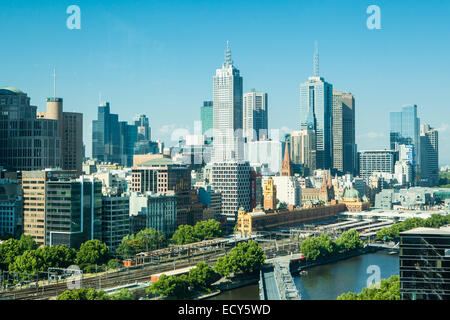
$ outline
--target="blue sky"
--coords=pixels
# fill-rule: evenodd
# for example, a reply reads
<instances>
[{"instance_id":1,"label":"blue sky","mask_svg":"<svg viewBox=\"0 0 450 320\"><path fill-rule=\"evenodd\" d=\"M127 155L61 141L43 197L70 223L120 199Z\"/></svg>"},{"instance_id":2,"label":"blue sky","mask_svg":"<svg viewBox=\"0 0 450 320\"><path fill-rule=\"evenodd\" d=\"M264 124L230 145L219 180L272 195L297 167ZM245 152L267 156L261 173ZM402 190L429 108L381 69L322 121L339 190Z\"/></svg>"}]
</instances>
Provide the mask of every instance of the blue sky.
<instances>
[{"instance_id":1,"label":"blue sky","mask_svg":"<svg viewBox=\"0 0 450 320\"><path fill-rule=\"evenodd\" d=\"M359 150L389 147L389 111L399 111L404 104L417 104L421 120L440 130L440 165L450 164L450 151L446 147L450 141L450 58L450 1L363 1L351 0L279 1L254 0L204 1L175 0L167 1L117 1L9 0L0 3L0 86L15 86L27 93L38 110L45 110L45 97L53 95L52 69L57 69L57 95L64 98L64 110L84 112L84 140L89 156L91 149L91 125L96 116L100 92L103 100L110 101L112 112L119 114L121 120L131 121L136 114L145 113L150 119L153 137L169 141L171 129L185 127L192 130L195 121L200 119L200 107L203 101L212 99L212 77L223 62L226 41L230 39L233 59L243 75L245 92L253 88L269 93L269 127L297 129L299 120L299 84L312 75L314 42L319 41L320 57L320 74L338 90L352 92L356 97L356 136ZM367 7L374 4L381 8L381 30L370 30L366 27ZM81 8L81 30L68 30L66 7L74 4Z\"/></svg>"}]
</instances>

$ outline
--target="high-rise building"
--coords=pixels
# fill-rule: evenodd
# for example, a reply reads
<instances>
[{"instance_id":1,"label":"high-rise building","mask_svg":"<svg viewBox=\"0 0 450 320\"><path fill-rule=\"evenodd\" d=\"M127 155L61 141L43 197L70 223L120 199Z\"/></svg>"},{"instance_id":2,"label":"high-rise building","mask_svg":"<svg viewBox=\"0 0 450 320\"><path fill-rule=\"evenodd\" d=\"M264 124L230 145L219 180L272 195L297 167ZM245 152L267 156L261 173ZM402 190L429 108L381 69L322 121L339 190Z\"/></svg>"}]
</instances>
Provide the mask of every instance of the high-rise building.
<instances>
[{"instance_id":1,"label":"high-rise building","mask_svg":"<svg viewBox=\"0 0 450 320\"><path fill-rule=\"evenodd\" d=\"M433 186L438 183L439 175L439 153L438 132L436 129L432 128L427 124L421 125L420 136L420 158L421 162L420 169L420 177L421 183L423 180L425 185Z\"/></svg>"},{"instance_id":2,"label":"high-rise building","mask_svg":"<svg viewBox=\"0 0 450 320\"><path fill-rule=\"evenodd\" d=\"M354 174L356 170L356 154L355 131L355 97L350 93L345 93L337 91L333 91L333 113L332 117L333 155L333 167L342 173L350 173Z\"/></svg>"},{"instance_id":3,"label":"high-rise building","mask_svg":"<svg viewBox=\"0 0 450 320\"><path fill-rule=\"evenodd\" d=\"M400 151L401 145L410 146L409 148L412 148L412 162L414 179L416 179L416 175L419 171L420 160L420 156L419 152L420 148L419 144L420 144L419 138L420 132L420 120L417 116L417 105L408 105L402 107L402 111L398 112L390 112L390 142L391 150Z\"/></svg>"},{"instance_id":4,"label":"high-rise building","mask_svg":"<svg viewBox=\"0 0 450 320\"><path fill-rule=\"evenodd\" d=\"M310 129L303 129L305 130L295 131L291 132L290 139L290 149L291 159L293 163L298 165L303 164L312 173L316 168L316 138L315 131Z\"/></svg>"},{"instance_id":5,"label":"high-rise building","mask_svg":"<svg viewBox=\"0 0 450 320\"><path fill-rule=\"evenodd\" d=\"M132 192L130 196L130 217L135 217L142 216L145 223L145 228L152 228L163 233L167 236L171 236L175 231L177 227L177 201L175 196L170 194L161 194L150 192L146 192L142 194Z\"/></svg>"},{"instance_id":6,"label":"high-rise building","mask_svg":"<svg viewBox=\"0 0 450 320\"><path fill-rule=\"evenodd\" d=\"M58 135L61 141L61 168L64 170L76 170L80 176L82 172L83 152L83 114L72 112L63 112L63 98L52 97L47 99L46 110L45 112L37 112L37 117L41 119L50 119L58 121Z\"/></svg>"},{"instance_id":7,"label":"high-rise building","mask_svg":"<svg viewBox=\"0 0 450 320\"><path fill-rule=\"evenodd\" d=\"M131 233L130 230L130 210L129 197L124 195L120 196L107 195L103 194L102 199L102 241L107 245L110 250L114 251L120 244L125 236Z\"/></svg>"},{"instance_id":8,"label":"high-rise building","mask_svg":"<svg viewBox=\"0 0 450 320\"><path fill-rule=\"evenodd\" d=\"M98 113L97 120L93 120L92 125L92 157L102 162L106 162L117 163L129 167L133 165L133 155L137 154L156 153L158 148L157 143L150 140L151 136L151 132L148 119L145 115L138 115L132 125L125 121L119 121L118 115L110 113L110 104L107 102L98 107Z\"/></svg>"},{"instance_id":9,"label":"high-rise building","mask_svg":"<svg viewBox=\"0 0 450 320\"><path fill-rule=\"evenodd\" d=\"M279 203L287 205L295 206L301 206L301 188L298 180L296 177L278 176L273 176L273 182L276 187L277 192L276 197Z\"/></svg>"},{"instance_id":10,"label":"high-rise building","mask_svg":"<svg viewBox=\"0 0 450 320\"><path fill-rule=\"evenodd\" d=\"M17 238L22 234L23 228L23 201L22 190L16 179L12 180L0 179L0 236L7 235Z\"/></svg>"},{"instance_id":11,"label":"high-rise building","mask_svg":"<svg viewBox=\"0 0 450 320\"><path fill-rule=\"evenodd\" d=\"M120 130L119 123L117 114L110 114L110 103L106 102L98 107L98 113L97 120L93 120L92 125L92 157L100 161L104 162L121 163Z\"/></svg>"},{"instance_id":12,"label":"high-rise building","mask_svg":"<svg viewBox=\"0 0 450 320\"><path fill-rule=\"evenodd\" d=\"M400 292L401 300L450 300L450 227L443 227L439 229L429 228L418 228L400 233L400 252L399 256L400 264Z\"/></svg>"},{"instance_id":13,"label":"high-rise building","mask_svg":"<svg viewBox=\"0 0 450 320\"><path fill-rule=\"evenodd\" d=\"M25 235L31 236L36 243L44 245L46 240L47 229L46 216L47 203L46 199L47 195L47 181L66 181L77 177L76 171L46 170L41 171L23 171L21 181L23 192L23 204L24 220L23 231Z\"/></svg>"},{"instance_id":14,"label":"high-rise building","mask_svg":"<svg viewBox=\"0 0 450 320\"><path fill-rule=\"evenodd\" d=\"M213 134L212 130L213 128L213 101L204 101L202 106L201 109L201 116L202 130L202 134L207 136L212 138Z\"/></svg>"},{"instance_id":15,"label":"high-rise building","mask_svg":"<svg viewBox=\"0 0 450 320\"><path fill-rule=\"evenodd\" d=\"M329 169L332 165L332 142L333 144L332 133L333 91L333 86L324 80L324 78L319 76L318 59L318 53L316 50L314 67L314 76L308 78L308 80L300 85L300 128L314 130L316 135L316 168L321 169Z\"/></svg>"},{"instance_id":16,"label":"high-rise building","mask_svg":"<svg viewBox=\"0 0 450 320\"><path fill-rule=\"evenodd\" d=\"M45 184L45 244L50 246L59 245L65 245L68 247L78 249L83 242L95 239L102 240L102 185L100 181L95 181L93 177L86 179L82 176L77 179L47 180Z\"/></svg>"},{"instance_id":17,"label":"high-rise building","mask_svg":"<svg viewBox=\"0 0 450 320\"><path fill-rule=\"evenodd\" d=\"M243 80L238 69L233 64L231 57L231 50L227 41L226 57L221 69L217 69L213 81L213 117L214 141L213 158L215 162L220 162L234 160L242 160L244 155L243 144L243 84Z\"/></svg>"},{"instance_id":18,"label":"high-rise building","mask_svg":"<svg viewBox=\"0 0 450 320\"><path fill-rule=\"evenodd\" d=\"M253 89L251 92L247 93L243 96L243 131L246 138L247 142L257 140L264 140L268 139L268 98L267 93L257 92Z\"/></svg>"},{"instance_id":19,"label":"high-rise building","mask_svg":"<svg viewBox=\"0 0 450 320\"><path fill-rule=\"evenodd\" d=\"M61 143L60 126L62 125L58 120L37 118L37 107L30 105L30 98L24 93L18 89L10 87L0 88L0 166L11 171L34 170L40 170L46 168L60 168L62 164L61 155Z\"/></svg>"},{"instance_id":20,"label":"high-rise building","mask_svg":"<svg viewBox=\"0 0 450 320\"><path fill-rule=\"evenodd\" d=\"M221 192L222 196L222 214L235 217L240 207L242 207L246 210L250 210L250 166L248 162L228 161L230 162L213 163L211 171L212 173L212 179L211 184L214 190Z\"/></svg>"},{"instance_id":21,"label":"high-rise building","mask_svg":"<svg viewBox=\"0 0 450 320\"><path fill-rule=\"evenodd\" d=\"M393 174L395 169L395 161L397 152L390 150L376 150L372 151L363 151L358 153L359 157L359 165L360 175L367 183L371 175L376 172L379 173L388 173Z\"/></svg>"}]
</instances>

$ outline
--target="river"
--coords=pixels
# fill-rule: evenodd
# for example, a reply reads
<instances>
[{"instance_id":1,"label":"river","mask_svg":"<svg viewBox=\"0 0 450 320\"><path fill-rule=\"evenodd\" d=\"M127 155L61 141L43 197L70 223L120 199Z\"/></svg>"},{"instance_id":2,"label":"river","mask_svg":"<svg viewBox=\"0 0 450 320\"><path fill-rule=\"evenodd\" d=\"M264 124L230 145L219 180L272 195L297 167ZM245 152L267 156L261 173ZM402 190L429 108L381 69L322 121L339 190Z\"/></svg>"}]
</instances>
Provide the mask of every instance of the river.
<instances>
[{"instance_id":1,"label":"river","mask_svg":"<svg viewBox=\"0 0 450 320\"><path fill-rule=\"evenodd\" d=\"M399 263L398 255L390 255L386 252L381 251L376 253L370 253L329 264L311 268L306 275L295 276L294 281L302 296L302 300L334 300L341 294L351 291L359 293L363 288L367 286L367 280L374 272L367 272L369 266L378 266L381 279L386 279L393 275L399 275ZM259 289L257 284L247 286L224 292L216 296L208 300L259 300Z\"/></svg>"}]
</instances>

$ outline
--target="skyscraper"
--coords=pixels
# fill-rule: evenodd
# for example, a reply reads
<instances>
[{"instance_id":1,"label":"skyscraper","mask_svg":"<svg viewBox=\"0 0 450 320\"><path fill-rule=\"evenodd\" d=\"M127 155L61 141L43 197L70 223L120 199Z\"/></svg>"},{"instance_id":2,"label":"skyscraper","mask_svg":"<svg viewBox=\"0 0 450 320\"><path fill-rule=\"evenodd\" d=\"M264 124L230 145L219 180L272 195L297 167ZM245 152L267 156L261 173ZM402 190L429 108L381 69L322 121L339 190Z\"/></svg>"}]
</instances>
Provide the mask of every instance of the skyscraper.
<instances>
[{"instance_id":1,"label":"skyscraper","mask_svg":"<svg viewBox=\"0 0 450 320\"><path fill-rule=\"evenodd\" d=\"M106 102L98 107L98 115L97 120L93 120L92 125L92 157L100 161L121 163L120 152L120 133L118 115L110 113L110 103Z\"/></svg>"},{"instance_id":2,"label":"skyscraper","mask_svg":"<svg viewBox=\"0 0 450 320\"><path fill-rule=\"evenodd\" d=\"M318 53L317 48L314 59L314 76L308 78L308 80L300 85L300 129L306 129L315 130L316 138L316 163L317 169L329 169L332 165L332 126L333 86L324 80L324 78L319 76Z\"/></svg>"},{"instance_id":3,"label":"skyscraper","mask_svg":"<svg viewBox=\"0 0 450 320\"><path fill-rule=\"evenodd\" d=\"M291 150L290 148L292 162L295 164L302 164L311 172L316 169L316 138L315 131L310 129L303 129L305 130L295 131L291 132L290 141Z\"/></svg>"},{"instance_id":4,"label":"skyscraper","mask_svg":"<svg viewBox=\"0 0 450 320\"><path fill-rule=\"evenodd\" d=\"M417 116L417 105L408 105L402 107L402 112L390 112L390 145L392 150L400 151L401 145L412 146L407 148L412 148L412 164L414 172L413 171L414 177L417 172L420 164L419 144L420 124L420 120Z\"/></svg>"},{"instance_id":5,"label":"skyscraper","mask_svg":"<svg viewBox=\"0 0 450 320\"><path fill-rule=\"evenodd\" d=\"M0 88L0 166L12 171L20 170L40 170L46 168L54 168L61 167L61 138L59 128L61 124L58 120L37 118L37 107L30 105L30 99L27 94L13 87Z\"/></svg>"},{"instance_id":6,"label":"skyscraper","mask_svg":"<svg viewBox=\"0 0 450 320\"><path fill-rule=\"evenodd\" d=\"M432 128L427 124L423 124L420 129L420 158L421 162L420 169L420 177L422 182L427 185L432 186L436 185L438 183L439 167L439 154L438 131Z\"/></svg>"},{"instance_id":7,"label":"skyscraper","mask_svg":"<svg viewBox=\"0 0 450 320\"><path fill-rule=\"evenodd\" d=\"M356 170L356 154L355 131L355 101L354 96L350 93L345 93L337 91L333 91L333 112L332 119L333 153L333 167L342 173L350 173L354 174Z\"/></svg>"},{"instance_id":8,"label":"skyscraper","mask_svg":"<svg viewBox=\"0 0 450 320\"><path fill-rule=\"evenodd\" d=\"M395 160L397 156L397 152L390 150L376 150L372 151L363 151L359 153L359 165L360 175L367 183L371 175L376 172L379 173L386 173L393 174L395 169Z\"/></svg>"},{"instance_id":9,"label":"skyscraper","mask_svg":"<svg viewBox=\"0 0 450 320\"><path fill-rule=\"evenodd\" d=\"M212 134L213 124L213 101L204 101L201 110L202 135L208 135L206 136L211 137L213 133Z\"/></svg>"},{"instance_id":10,"label":"skyscraper","mask_svg":"<svg viewBox=\"0 0 450 320\"><path fill-rule=\"evenodd\" d=\"M242 132L243 114L243 80L238 69L233 64L231 57L231 51L229 45L228 41L225 59L221 69L217 69L213 81L213 117L214 143L213 158L215 162L234 160L243 160L243 137Z\"/></svg>"},{"instance_id":11,"label":"skyscraper","mask_svg":"<svg viewBox=\"0 0 450 320\"><path fill-rule=\"evenodd\" d=\"M268 138L268 98L267 93L257 92L254 89L250 92L245 94L243 98L243 131L248 143L248 141L257 140L264 140Z\"/></svg>"},{"instance_id":12,"label":"skyscraper","mask_svg":"<svg viewBox=\"0 0 450 320\"><path fill-rule=\"evenodd\" d=\"M83 151L83 113L67 112L63 112L63 98L51 97L47 99L46 108L46 112L37 112L37 117L43 119L50 119L58 121L58 135L61 141L60 151L61 149L61 168L64 170L76 170L79 175L82 173Z\"/></svg>"}]
</instances>

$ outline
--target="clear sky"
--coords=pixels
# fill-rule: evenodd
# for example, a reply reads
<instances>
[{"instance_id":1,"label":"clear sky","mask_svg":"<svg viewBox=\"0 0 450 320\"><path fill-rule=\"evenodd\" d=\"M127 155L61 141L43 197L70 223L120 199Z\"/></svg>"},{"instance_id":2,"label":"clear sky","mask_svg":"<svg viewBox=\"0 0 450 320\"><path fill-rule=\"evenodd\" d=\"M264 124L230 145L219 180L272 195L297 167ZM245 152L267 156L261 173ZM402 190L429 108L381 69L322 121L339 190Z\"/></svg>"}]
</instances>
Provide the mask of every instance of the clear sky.
<instances>
[{"instance_id":1,"label":"clear sky","mask_svg":"<svg viewBox=\"0 0 450 320\"><path fill-rule=\"evenodd\" d=\"M100 93L103 100L110 101L112 112L119 114L120 120L131 121L136 114L144 112L150 119L153 138L163 139L170 145L170 134L174 128L192 128L200 118L200 107L203 101L212 99L212 80L216 69L222 65L227 39L231 42L232 58L244 78L244 92L254 88L269 94L269 128L299 129L299 84L313 74L314 41L318 40L320 52L320 74L338 90L352 92L356 97L356 130L358 149L389 148L389 111L399 111L404 104L417 104L420 120L440 130L440 165L450 164L450 78L450 0L406 1L321 0L269 1L264 0L192 1L187 0L129 1L3 0L0 5L0 86L14 86L27 93L40 112L45 109L45 98L53 95L53 68L57 69L57 96L64 97L64 110L82 112L84 116L84 139L87 155L91 155L91 137L92 121L96 116ZM369 30L366 25L368 5L379 5L381 12L381 30ZM81 10L81 30L69 30L66 26L68 5L78 5Z\"/></svg>"}]
</instances>

